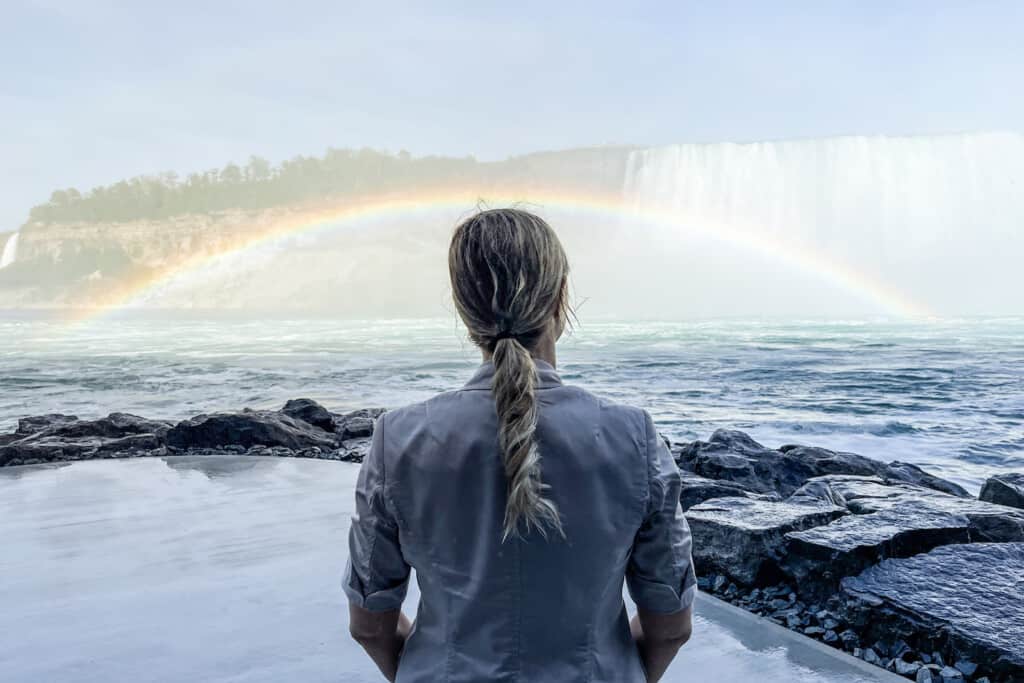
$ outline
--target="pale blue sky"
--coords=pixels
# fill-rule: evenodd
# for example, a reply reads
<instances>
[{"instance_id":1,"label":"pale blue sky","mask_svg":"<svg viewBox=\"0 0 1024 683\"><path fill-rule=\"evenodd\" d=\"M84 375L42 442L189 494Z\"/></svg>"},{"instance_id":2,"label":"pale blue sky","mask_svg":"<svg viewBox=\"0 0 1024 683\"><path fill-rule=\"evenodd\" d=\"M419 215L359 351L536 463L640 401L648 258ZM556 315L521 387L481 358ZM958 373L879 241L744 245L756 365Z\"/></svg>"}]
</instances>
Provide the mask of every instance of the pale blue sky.
<instances>
[{"instance_id":1,"label":"pale blue sky","mask_svg":"<svg viewBox=\"0 0 1024 683\"><path fill-rule=\"evenodd\" d=\"M1024 2L957 2L498 2L191 2L4 0L0 28L0 112L0 232L24 221L28 208L60 186L89 187L139 173L204 169L259 154L273 160L347 146L496 158L530 151L609 143L654 144L695 141L751 140L848 134L917 134L971 130L1021 130L1024 125Z\"/></svg>"}]
</instances>

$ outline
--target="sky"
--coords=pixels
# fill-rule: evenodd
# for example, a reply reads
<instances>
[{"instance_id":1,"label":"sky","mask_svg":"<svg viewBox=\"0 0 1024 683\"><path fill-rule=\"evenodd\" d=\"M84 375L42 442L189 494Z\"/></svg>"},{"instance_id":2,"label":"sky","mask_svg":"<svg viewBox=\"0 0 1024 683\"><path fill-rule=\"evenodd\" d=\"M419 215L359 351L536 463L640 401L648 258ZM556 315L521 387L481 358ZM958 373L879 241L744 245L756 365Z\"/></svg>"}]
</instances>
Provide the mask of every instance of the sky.
<instances>
[{"instance_id":1,"label":"sky","mask_svg":"<svg viewBox=\"0 0 1024 683\"><path fill-rule=\"evenodd\" d=\"M0 28L0 232L16 228L57 187L87 188L143 173L203 170L258 154L273 161L336 147L362 147L493 159L534 151L604 144L656 145L685 142L745 141L855 134L926 134L963 131L1022 130L1024 120L1024 2L635 2L399 2L289 1L72 2L4 0Z\"/></svg>"}]
</instances>

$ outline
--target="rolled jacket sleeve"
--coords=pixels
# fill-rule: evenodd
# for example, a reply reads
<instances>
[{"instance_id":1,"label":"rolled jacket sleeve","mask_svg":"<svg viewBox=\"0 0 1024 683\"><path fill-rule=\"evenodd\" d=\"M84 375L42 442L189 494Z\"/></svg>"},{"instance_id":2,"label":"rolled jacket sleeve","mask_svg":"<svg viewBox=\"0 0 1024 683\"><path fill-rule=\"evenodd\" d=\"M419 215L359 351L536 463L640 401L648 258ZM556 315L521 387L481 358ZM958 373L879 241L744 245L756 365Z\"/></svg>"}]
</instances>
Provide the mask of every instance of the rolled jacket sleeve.
<instances>
[{"instance_id":1,"label":"rolled jacket sleeve","mask_svg":"<svg viewBox=\"0 0 1024 683\"><path fill-rule=\"evenodd\" d=\"M370 449L359 471L355 494L355 510L349 534L349 556L344 578L344 590L351 603L372 611L386 611L399 609L405 597L408 585L410 570L401 550L399 528L395 512L389 502L385 469L384 438L384 415L376 421Z\"/></svg>"},{"instance_id":2,"label":"rolled jacket sleeve","mask_svg":"<svg viewBox=\"0 0 1024 683\"><path fill-rule=\"evenodd\" d=\"M627 585L632 599L639 607L651 612L667 614L683 610L693 603L696 593L696 579L692 561L692 537L680 504L681 477L667 446L657 432L650 416L645 410L644 415L649 487L649 494L646 515L636 536L626 573Z\"/></svg>"}]
</instances>

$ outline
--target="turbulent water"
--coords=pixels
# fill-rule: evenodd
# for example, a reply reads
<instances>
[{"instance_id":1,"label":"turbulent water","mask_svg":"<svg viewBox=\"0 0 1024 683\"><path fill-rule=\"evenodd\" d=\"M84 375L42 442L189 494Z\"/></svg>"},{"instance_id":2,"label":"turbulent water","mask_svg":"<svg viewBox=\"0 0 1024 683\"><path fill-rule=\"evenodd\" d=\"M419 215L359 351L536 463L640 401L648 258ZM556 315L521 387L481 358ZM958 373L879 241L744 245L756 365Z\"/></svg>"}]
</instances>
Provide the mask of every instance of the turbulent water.
<instances>
[{"instance_id":1,"label":"turbulent water","mask_svg":"<svg viewBox=\"0 0 1024 683\"><path fill-rule=\"evenodd\" d=\"M663 432L674 440L706 438L718 427L742 428L770 447L797 442L855 451L875 458L915 462L975 489L992 472L1024 469L1024 319L981 319L922 323L775 321L637 322L585 321L560 345L560 368L566 381L585 385L601 395L649 408ZM309 396L337 410L371 406L393 407L459 386L472 372L479 357L453 319L344 322L317 320L221 321L158 318L107 320L77 325L10 315L0 319L0 429L12 429L20 415L67 411L88 418L120 410L154 417L181 418L204 411L278 406L289 398Z\"/></svg>"}]
</instances>

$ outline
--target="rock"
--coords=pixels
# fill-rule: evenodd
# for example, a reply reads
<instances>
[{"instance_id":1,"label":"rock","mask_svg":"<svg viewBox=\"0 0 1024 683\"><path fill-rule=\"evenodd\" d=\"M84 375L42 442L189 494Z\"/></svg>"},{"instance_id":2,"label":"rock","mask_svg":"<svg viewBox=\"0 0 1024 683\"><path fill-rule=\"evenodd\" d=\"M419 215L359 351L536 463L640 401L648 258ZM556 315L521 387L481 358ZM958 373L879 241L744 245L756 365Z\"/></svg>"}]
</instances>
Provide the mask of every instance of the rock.
<instances>
[{"instance_id":1,"label":"rock","mask_svg":"<svg viewBox=\"0 0 1024 683\"><path fill-rule=\"evenodd\" d=\"M334 415L335 425L334 431L343 439L367 438L372 436L376 418L386 411L381 408L373 408L369 409L362 409L341 415Z\"/></svg>"},{"instance_id":2,"label":"rock","mask_svg":"<svg viewBox=\"0 0 1024 683\"><path fill-rule=\"evenodd\" d=\"M80 420L68 415L48 415L22 419L13 439L0 446L0 466L27 463L85 459L99 457L125 457L145 451L157 451L164 448L166 435L171 423L157 420L152 420L124 413L114 413L97 420Z\"/></svg>"},{"instance_id":3,"label":"rock","mask_svg":"<svg viewBox=\"0 0 1024 683\"><path fill-rule=\"evenodd\" d=\"M831 629L827 629L822 638L823 642L831 644L839 642L839 637L835 631Z\"/></svg>"},{"instance_id":4,"label":"rock","mask_svg":"<svg viewBox=\"0 0 1024 683\"><path fill-rule=\"evenodd\" d=\"M977 671L978 665L970 661L965 661L957 661L953 666L961 672L962 672L964 676L971 677Z\"/></svg>"},{"instance_id":5,"label":"rock","mask_svg":"<svg viewBox=\"0 0 1024 683\"><path fill-rule=\"evenodd\" d=\"M58 421L32 434L30 438L55 437L67 440L93 437L108 438L121 438L128 435L151 434L162 438L171 426L172 422L157 420L153 420L125 413L111 413L107 417L96 420L88 420Z\"/></svg>"},{"instance_id":6,"label":"rock","mask_svg":"<svg viewBox=\"0 0 1024 683\"><path fill-rule=\"evenodd\" d=\"M847 513L843 508L824 504L800 504L752 500L745 498L717 498L692 507L686 513L693 537L693 556L698 573L720 573L743 585L766 584L779 578L778 563L784 550L784 534L825 524Z\"/></svg>"},{"instance_id":7,"label":"rock","mask_svg":"<svg viewBox=\"0 0 1024 683\"><path fill-rule=\"evenodd\" d=\"M803 633L810 637L819 637L824 635L825 630L819 627L815 626L804 628Z\"/></svg>"},{"instance_id":8,"label":"rock","mask_svg":"<svg viewBox=\"0 0 1024 683\"><path fill-rule=\"evenodd\" d=\"M874 649L869 647L863 651L862 655L862 659L866 662L879 666L882 666L882 660L880 656L876 653Z\"/></svg>"},{"instance_id":9,"label":"rock","mask_svg":"<svg viewBox=\"0 0 1024 683\"><path fill-rule=\"evenodd\" d=\"M334 417L328 410L318 403L308 398L300 398L288 400L280 412L295 419L300 420L329 432L333 432L335 427Z\"/></svg>"},{"instance_id":10,"label":"rock","mask_svg":"<svg viewBox=\"0 0 1024 683\"><path fill-rule=\"evenodd\" d=\"M893 510L918 510L922 512L961 515L967 518L971 541L985 541L1008 542L1024 540L1024 512L974 499L944 494L933 489L905 483L887 483L878 477L868 477L833 475L817 478L812 482L826 485L845 500L847 509L855 515L862 515Z\"/></svg>"},{"instance_id":11,"label":"rock","mask_svg":"<svg viewBox=\"0 0 1024 683\"><path fill-rule=\"evenodd\" d=\"M728 481L712 480L684 470L680 472L682 483L680 502L683 510L685 511L696 505L711 499L727 497L748 497L753 498L757 496L740 485Z\"/></svg>"},{"instance_id":12,"label":"rock","mask_svg":"<svg viewBox=\"0 0 1024 683\"><path fill-rule=\"evenodd\" d=\"M916 675L918 671L922 666L920 662L907 662L901 659L894 660L893 670L900 675L911 677Z\"/></svg>"},{"instance_id":13,"label":"rock","mask_svg":"<svg viewBox=\"0 0 1024 683\"><path fill-rule=\"evenodd\" d=\"M886 465L881 475L884 480L890 483L901 482L912 484L958 497L969 497L970 495L964 488L954 483L940 478L927 472L916 465L895 461Z\"/></svg>"},{"instance_id":14,"label":"rock","mask_svg":"<svg viewBox=\"0 0 1024 683\"><path fill-rule=\"evenodd\" d=\"M945 544L970 542L967 517L926 510L918 510L908 506L866 515L848 515L827 525L786 534L788 549L781 561L782 568L800 583L807 594L825 594L835 589L840 579L857 574L887 557L908 557Z\"/></svg>"},{"instance_id":15,"label":"rock","mask_svg":"<svg viewBox=\"0 0 1024 683\"><path fill-rule=\"evenodd\" d=\"M951 666L947 666L940 669L939 677L942 683L955 683L962 682L964 679L963 673Z\"/></svg>"},{"instance_id":16,"label":"rock","mask_svg":"<svg viewBox=\"0 0 1024 683\"><path fill-rule=\"evenodd\" d=\"M848 475L831 475L812 479L785 502L842 501L850 514L824 525L786 533L786 550L779 552L781 569L799 584L806 597L822 597L836 590L840 579L857 574L884 559L908 557L948 544L978 541L1024 541L1024 514L1017 510L906 483L887 483L880 478Z\"/></svg>"},{"instance_id":17,"label":"rock","mask_svg":"<svg viewBox=\"0 0 1024 683\"><path fill-rule=\"evenodd\" d=\"M840 633L839 637L843 644L844 648L849 649L856 647L859 643L860 639L857 633L851 629L847 629Z\"/></svg>"},{"instance_id":18,"label":"rock","mask_svg":"<svg viewBox=\"0 0 1024 683\"><path fill-rule=\"evenodd\" d=\"M896 633L905 634L912 647L920 651L927 647L956 655L955 661L978 663L976 672L998 680L1024 678L1024 601L1020 597L1024 581L1024 543L973 543L946 546L906 559L890 559L842 582L843 593L852 598L850 618L863 626L866 632L878 636ZM940 652L934 652L932 659L937 670L952 669L962 676L960 670L944 665Z\"/></svg>"},{"instance_id":19,"label":"rock","mask_svg":"<svg viewBox=\"0 0 1024 683\"><path fill-rule=\"evenodd\" d=\"M957 485L929 474L915 466L897 462L886 464L857 454L831 451L823 448L791 445L784 446L777 450L767 448L741 431L721 429L715 431L707 442L695 441L679 445L674 451L680 467L705 478L730 482L750 492L789 497L811 478L833 474L842 474L880 477L883 481L906 482L960 496L968 496L967 492Z\"/></svg>"},{"instance_id":20,"label":"rock","mask_svg":"<svg viewBox=\"0 0 1024 683\"><path fill-rule=\"evenodd\" d=\"M938 683L940 680L939 674L940 668L936 665L932 664L928 664L919 668L915 679L916 683Z\"/></svg>"},{"instance_id":21,"label":"rock","mask_svg":"<svg viewBox=\"0 0 1024 683\"><path fill-rule=\"evenodd\" d=\"M979 500L1001 505L1024 509L1024 473L1008 473L994 476L988 479L983 486L979 496Z\"/></svg>"},{"instance_id":22,"label":"rock","mask_svg":"<svg viewBox=\"0 0 1024 683\"><path fill-rule=\"evenodd\" d=\"M825 481L817 479L812 479L799 488L788 500L792 502L813 502L815 501L845 508L847 504L841 493L836 491Z\"/></svg>"},{"instance_id":23,"label":"rock","mask_svg":"<svg viewBox=\"0 0 1024 683\"><path fill-rule=\"evenodd\" d=\"M49 414L38 416L32 416L20 419L15 434L16 436L23 437L36 433L50 427L77 421L78 417L73 415L59 414Z\"/></svg>"},{"instance_id":24,"label":"rock","mask_svg":"<svg viewBox=\"0 0 1024 683\"><path fill-rule=\"evenodd\" d=\"M239 413L220 413L197 416L180 422L167 432L167 444L179 448L222 448L231 444L247 448L257 445L280 447L293 451L297 451L315 446L332 451L337 445L336 437L306 422L276 411L246 411Z\"/></svg>"}]
</instances>

